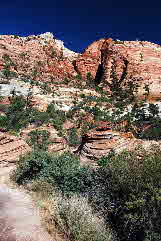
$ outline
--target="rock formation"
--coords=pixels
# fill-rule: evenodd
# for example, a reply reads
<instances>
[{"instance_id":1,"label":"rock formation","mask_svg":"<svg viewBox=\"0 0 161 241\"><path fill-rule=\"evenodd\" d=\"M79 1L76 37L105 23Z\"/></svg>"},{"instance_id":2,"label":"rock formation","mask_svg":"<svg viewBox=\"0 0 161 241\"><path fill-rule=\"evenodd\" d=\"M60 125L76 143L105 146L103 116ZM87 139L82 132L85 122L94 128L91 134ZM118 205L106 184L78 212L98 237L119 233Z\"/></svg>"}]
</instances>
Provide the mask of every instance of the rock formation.
<instances>
[{"instance_id":1,"label":"rock formation","mask_svg":"<svg viewBox=\"0 0 161 241\"><path fill-rule=\"evenodd\" d=\"M11 165L17 160L19 156L25 153L30 150L30 148L24 140L23 140L19 137L14 136L4 133L0 133L0 167L10 166Z\"/></svg>"},{"instance_id":2,"label":"rock formation","mask_svg":"<svg viewBox=\"0 0 161 241\"><path fill-rule=\"evenodd\" d=\"M111 39L102 40L97 41L90 45L80 57L76 60L76 64L77 68L82 76L86 77L87 72L91 72L93 78L98 78L99 81L104 80L104 85L106 88L106 82L110 81L110 75L112 64L113 58L115 58L118 70L118 74L121 74L124 66L123 58L129 61L128 72L129 79L131 74L135 77L139 78L141 84L149 84L150 88L150 99L157 100L161 98L161 66L160 68L161 60L161 46L156 44L145 41L115 41Z\"/></svg>"},{"instance_id":3,"label":"rock formation","mask_svg":"<svg viewBox=\"0 0 161 241\"><path fill-rule=\"evenodd\" d=\"M36 36L21 37L10 35L11 36L3 35L0 36L0 70L3 71L6 67L8 65L10 72L11 70L13 76L22 77L28 79L33 79L41 81L59 81L64 80L65 76L70 78L77 75L72 62L78 55L78 54L71 51L64 47L63 42L56 40L53 35L49 33L46 33ZM4 73L7 74L7 72Z\"/></svg>"},{"instance_id":4,"label":"rock formation","mask_svg":"<svg viewBox=\"0 0 161 241\"><path fill-rule=\"evenodd\" d=\"M160 147L161 149L161 141L155 141L143 140L135 138L130 132L128 133L123 133L114 131L110 128L110 124L103 127L100 125L99 127L95 129L88 132L83 138L82 145L79 151L80 151L80 156L82 163L94 162L94 161L99 159L104 156L106 156L112 152L116 154L121 152L124 150L134 150L136 147L141 146L148 149L152 146L150 145L157 145L159 149Z\"/></svg>"},{"instance_id":5,"label":"rock formation","mask_svg":"<svg viewBox=\"0 0 161 241\"><path fill-rule=\"evenodd\" d=\"M50 33L46 33L36 36L20 37L12 35L9 36L5 35L0 35L0 72L1 82L5 81L4 75L8 75L8 69L15 78L27 79L31 79L44 82L48 81L52 83L63 81L65 78L74 79L79 73L85 80L90 71L92 79L96 78L96 82L101 82L103 78L104 82L109 81L113 57L117 58L116 59L118 74L121 74L124 66L123 58L129 61L128 72L128 79L132 73L132 75L138 77L142 84L150 84L150 94L152 99L156 99L160 98L160 82L161 70L160 66L161 60L161 46L156 44L144 41L115 41L111 39L101 39L93 43L88 47L85 50L82 54L75 53L64 47L63 42L54 38L54 36ZM77 82L82 82L82 80L77 80Z\"/></svg>"},{"instance_id":6,"label":"rock formation","mask_svg":"<svg viewBox=\"0 0 161 241\"><path fill-rule=\"evenodd\" d=\"M102 40L96 41L93 43L88 47L85 50L82 54L83 55L78 56L78 57L75 64L77 72L81 74L82 77L86 79L87 73L89 73L90 72L93 79L95 78L99 65L100 63L101 65L101 49L103 44L105 40L104 39L100 39Z\"/></svg>"}]
</instances>

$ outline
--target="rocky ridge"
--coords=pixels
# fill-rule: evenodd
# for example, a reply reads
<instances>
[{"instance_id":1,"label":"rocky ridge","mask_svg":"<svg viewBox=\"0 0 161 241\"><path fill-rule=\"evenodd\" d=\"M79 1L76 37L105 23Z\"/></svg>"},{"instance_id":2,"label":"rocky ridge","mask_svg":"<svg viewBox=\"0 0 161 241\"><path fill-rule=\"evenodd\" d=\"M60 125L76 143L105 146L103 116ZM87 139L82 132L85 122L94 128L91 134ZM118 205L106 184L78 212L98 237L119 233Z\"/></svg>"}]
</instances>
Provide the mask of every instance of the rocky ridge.
<instances>
[{"instance_id":1,"label":"rocky ridge","mask_svg":"<svg viewBox=\"0 0 161 241\"><path fill-rule=\"evenodd\" d=\"M110 82L110 74L112 65L113 57L115 57L118 71L118 75L121 75L124 65L124 59L129 60L128 73L129 78L131 74L140 80L140 84L149 84L150 88L150 99L157 100L161 98L161 46L157 44L152 43L145 41L115 41L111 39L102 39L95 42L88 47L84 52L76 61L76 65L81 75L85 77L88 71L91 73L93 78L98 78L99 82L103 81L104 88L109 80Z\"/></svg>"},{"instance_id":2,"label":"rocky ridge","mask_svg":"<svg viewBox=\"0 0 161 241\"><path fill-rule=\"evenodd\" d=\"M32 35L27 37L22 37L11 35L10 36L6 35L0 35L0 70L3 71L7 64L9 65L9 70L13 73L18 77L37 80L42 81L59 81L67 77L72 77L78 75L74 69L72 62L76 57L77 59L78 54L65 48L63 42L55 39L51 33L47 33L36 36Z\"/></svg>"}]
</instances>

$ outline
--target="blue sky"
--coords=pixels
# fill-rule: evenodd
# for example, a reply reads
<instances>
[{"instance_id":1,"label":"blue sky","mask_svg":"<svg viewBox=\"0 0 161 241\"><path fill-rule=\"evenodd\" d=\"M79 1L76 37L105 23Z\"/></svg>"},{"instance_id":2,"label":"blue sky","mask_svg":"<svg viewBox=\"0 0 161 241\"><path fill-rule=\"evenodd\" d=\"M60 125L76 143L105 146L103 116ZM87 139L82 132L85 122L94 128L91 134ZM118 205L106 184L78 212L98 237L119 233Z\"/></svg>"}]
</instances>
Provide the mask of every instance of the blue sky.
<instances>
[{"instance_id":1,"label":"blue sky","mask_svg":"<svg viewBox=\"0 0 161 241\"><path fill-rule=\"evenodd\" d=\"M96 39L107 36L122 40L145 40L161 44L161 1L135 0L136 1L124 0L78 0L48 0L44 1L38 0L25 0L27 1L19 0L1 0L0 5L0 34L16 34L24 36L31 34L39 34L45 32L52 32L55 36L55 37L64 41L66 46L72 50L80 52Z\"/></svg>"}]
</instances>

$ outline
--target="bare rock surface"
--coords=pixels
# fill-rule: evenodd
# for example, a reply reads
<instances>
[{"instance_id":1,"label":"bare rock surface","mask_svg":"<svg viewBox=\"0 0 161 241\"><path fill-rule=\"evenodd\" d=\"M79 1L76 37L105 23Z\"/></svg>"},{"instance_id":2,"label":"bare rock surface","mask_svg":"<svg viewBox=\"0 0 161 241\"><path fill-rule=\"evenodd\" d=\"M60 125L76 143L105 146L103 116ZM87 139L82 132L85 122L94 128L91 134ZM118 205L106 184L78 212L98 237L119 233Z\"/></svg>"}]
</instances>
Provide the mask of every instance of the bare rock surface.
<instances>
[{"instance_id":1,"label":"bare rock surface","mask_svg":"<svg viewBox=\"0 0 161 241\"><path fill-rule=\"evenodd\" d=\"M18 137L14 136L4 133L0 133L0 167L9 166L17 160L19 156L25 153L30 150L30 148L25 141Z\"/></svg>"},{"instance_id":2,"label":"bare rock surface","mask_svg":"<svg viewBox=\"0 0 161 241\"><path fill-rule=\"evenodd\" d=\"M160 45L145 41L115 41L110 38L108 39L101 39L91 44L84 52L84 53L77 58L76 63L77 69L81 75L85 78L88 72L90 72L93 78L97 78L98 81L104 80L104 87L106 87L106 83L110 81L110 74L112 67L112 62L114 57L116 58L117 74L121 76L124 66L124 60L130 61L129 62L128 70L129 78L131 74L136 77L140 79L140 84L144 86L144 84L149 84L150 88L150 99L154 100L161 99L161 86L160 82L161 78L161 66L160 68L161 60L161 47ZM144 90L140 89L140 94L142 94Z\"/></svg>"},{"instance_id":3,"label":"bare rock surface","mask_svg":"<svg viewBox=\"0 0 161 241\"><path fill-rule=\"evenodd\" d=\"M84 142L81 149L80 154L80 156L82 163L87 163L91 162L93 163L104 156L106 156L112 151L117 154L120 153L125 150L133 150L138 147L141 146L146 149L151 149L149 148L153 145L157 145L159 149L160 147L161 149L161 141L155 141L136 139L130 132L128 133L124 133L113 131L112 129L108 128L109 129L101 130L92 130L91 132L87 133L85 137L84 138Z\"/></svg>"},{"instance_id":4,"label":"bare rock surface","mask_svg":"<svg viewBox=\"0 0 161 241\"><path fill-rule=\"evenodd\" d=\"M7 60L10 64L10 71L14 72L14 75L20 76L29 79L40 80L44 81L59 80L64 80L65 77L72 77L78 75L74 69L72 62L78 55L78 54L64 47L63 42L55 39L51 33L46 33L37 36L33 35L26 37L22 37L10 35L0 35L0 70L3 70Z\"/></svg>"}]
</instances>

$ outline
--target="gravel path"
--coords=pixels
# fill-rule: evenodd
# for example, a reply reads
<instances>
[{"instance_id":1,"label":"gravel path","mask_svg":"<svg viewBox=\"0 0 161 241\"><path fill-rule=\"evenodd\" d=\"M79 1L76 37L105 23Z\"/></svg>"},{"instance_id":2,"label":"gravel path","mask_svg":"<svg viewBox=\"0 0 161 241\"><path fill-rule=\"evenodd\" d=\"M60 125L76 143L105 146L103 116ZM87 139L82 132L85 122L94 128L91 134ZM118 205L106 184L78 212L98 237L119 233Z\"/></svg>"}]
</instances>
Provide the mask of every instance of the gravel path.
<instances>
[{"instance_id":1,"label":"gravel path","mask_svg":"<svg viewBox=\"0 0 161 241\"><path fill-rule=\"evenodd\" d=\"M9 174L11 170L13 170L14 166L10 167L0 168L0 241L54 241L50 236L44 229L41 224L41 220L38 208L35 206L29 195L24 192L14 188L10 187L6 184L9 180Z\"/></svg>"}]
</instances>

